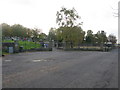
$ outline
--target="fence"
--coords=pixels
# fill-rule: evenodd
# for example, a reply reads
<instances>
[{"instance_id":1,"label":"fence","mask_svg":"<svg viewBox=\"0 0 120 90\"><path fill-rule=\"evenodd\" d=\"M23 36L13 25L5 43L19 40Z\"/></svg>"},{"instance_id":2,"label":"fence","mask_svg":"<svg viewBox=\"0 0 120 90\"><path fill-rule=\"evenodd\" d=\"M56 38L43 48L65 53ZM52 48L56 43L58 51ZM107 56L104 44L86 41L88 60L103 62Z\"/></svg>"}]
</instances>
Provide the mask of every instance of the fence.
<instances>
[{"instance_id":1,"label":"fence","mask_svg":"<svg viewBox=\"0 0 120 90\"><path fill-rule=\"evenodd\" d=\"M81 43L83 44L79 43L80 44L75 44L68 42L67 43L63 42L55 42L55 45L54 45L57 49L70 50L84 50L88 51L86 50L90 51L88 50L93 51L108 51L112 49L112 45L104 44L93 44Z\"/></svg>"}]
</instances>

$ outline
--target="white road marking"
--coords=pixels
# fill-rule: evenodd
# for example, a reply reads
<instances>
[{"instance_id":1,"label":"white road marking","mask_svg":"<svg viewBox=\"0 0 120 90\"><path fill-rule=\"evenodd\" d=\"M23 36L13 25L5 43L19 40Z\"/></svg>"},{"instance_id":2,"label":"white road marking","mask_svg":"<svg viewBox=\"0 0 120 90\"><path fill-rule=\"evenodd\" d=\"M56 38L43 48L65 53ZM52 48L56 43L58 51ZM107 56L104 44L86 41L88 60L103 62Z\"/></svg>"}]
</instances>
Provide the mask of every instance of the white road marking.
<instances>
[{"instance_id":1,"label":"white road marking","mask_svg":"<svg viewBox=\"0 0 120 90\"><path fill-rule=\"evenodd\" d=\"M11 62L13 60L5 60L5 62Z\"/></svg>"},{"instance_id":2,"label":"white road marking","mask_svg":"<svg viewBox=\"0 0 120 90\"><path fill-rule=\"evenodd\" d=\"M44 61L48 61L43 59L42 59L40 60L33 60L33 62L37 62Z\"/></svg>"}]
</instances>

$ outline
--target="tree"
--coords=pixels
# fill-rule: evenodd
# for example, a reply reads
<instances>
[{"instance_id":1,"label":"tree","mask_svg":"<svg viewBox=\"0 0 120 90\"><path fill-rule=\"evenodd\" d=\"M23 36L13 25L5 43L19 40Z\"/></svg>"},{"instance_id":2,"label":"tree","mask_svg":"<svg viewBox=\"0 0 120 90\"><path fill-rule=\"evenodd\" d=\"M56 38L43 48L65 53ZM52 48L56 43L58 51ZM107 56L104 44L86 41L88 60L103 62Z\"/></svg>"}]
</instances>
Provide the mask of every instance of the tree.
<instances>
[{"instance_id":1,"label":"tree","mask_svg":"<svg viewBox=\"0 0 120 90\"><path fill-rule=\"evenodd\" d=\"M39 41L39 35L41 30L36 28L35 27L32 31L32 37L33 41Z\"/></svg>"},{"instance_id":2,"label":"tree","mask_svg":"<svg viewBox=\"0 0 120 90\"><path fill-rule=\"evenodd\" d=\"M72 9L67 9L63 7L60 11L57 11L56 17L57 15L56 22L59 26L59 27L56 32L57 38L57 39L59 42L63 42L63 41L67 43L65 44L69 43L70 47L73 48L73 45L80 43L83 41L85 33L82 29L80 25L83 23L77 23L77 20L81 19L80 18L80 17L77 12L74 8Z\"/></svg>"},{"instance_id":3,"label":"tree","mask_svg":"<svg viewBox=\"0 0 120 90\"><path fill-rule=\"evenodd\" d=\"M106 32L102 30L103 31L98 31L96 35L96 38L98 42L96 43L100 44L103 44L108 41L107 40Z\"/></svg>"},{"instance_id":4,"label":"tree","mask_svg":"<svg viewBox=\"0 0 120 90\"><path fill-rule=\"evenodd\" d=\"M56 33L57 39L59 42L63 42L62 41L66 42L67 45L69 46L69 44L71 48L74 46L79 44L83 42L85 33L82 29L81 27L75 26L73 27L62 27L58 28Z\"/></svg>"},{"instance_id":5,"label":"tree","mask_svg":"<svg viewBox=\"0 0 120 90\"><path fill-rule=\"evenodd\" d=\"M112 34L111 33L108 37L108 41L111 42L112 42L113 46L117 41L116 36L115 36Z\"/></svg>"},{"instance_id":6,"label":"tree","mask_svg":"<svg viewBox=\"0 0 120 90\"><path fill-rule=\"evenodd\" d=\"M59 11L57 11L56 17L57 15L56 22L60 27L72 27L83 24L81 23L77 23L76 21L80 19L80 17L77 12L74 8L70 9L66 9L65 7L61 7L63 8Z\"/></svg>"},{"instance_id":7,"label":"tree","mask_svg":"<svg viewBox=\"0 0 120 90\"><path fill-rule=\"evenodd\" d=\"M10 37L12 39L11 37L15 37L18 38L18 37L22 39L26 38L24 39L32 38L34 42L35 41L39 41L40 38L44 39L43 38L43 36L46 40L47 35L43 33L41 33L41 30L37 28L32 29L28 28L25 27L19 24L15 24L11 26L5 23L3 23L2 25L1 23L2 29L2 35L3 39L6 37Z\"/></svg>"},{"instance_id":8,"label":"tree","mask_svg":"<svg viewBox=\"0 0 120 90\"><path fill-rule=\"evenodd\" d=\"M39 34L39 38L42 42L43 41L47 40L47 35L45 33L41 33Z\"/></svg>"},{"instance_id":9,"label":"tree","mask_svg":"<svg viewBox=\"0 0 120 90\"><path fill-rule=\"evenodd\" d=\"M93 44L94 42L94 38L93 31L92 30L88 30L87 32L86 39L86 43L88 43Z\"/></svg>"},{"instance_id":10,"label":"tree","mask_svg":"<svg viewBox=\"0 0 120 90\"><path fill-rule=\"evenodd\" d=\"M53 41L52 40L56 41L57 37L56 36L56 29L55 28L51 28L49 31L48 38L49 41Z\"/></svg>"},{"instance_id":11,"label":"tree","mask_svg":"<svg viewBox=\"0 0 120 90\"><path fill-rule=\"evenodd\" d=\"M26 28L19 24L13 24L15 25L11 26L12 34L13 37L17 36L15 37L22 37L20 38L27 37L26 32L27 34Z\"/></svg>"},{"instance_id":12,"label":"tree","mask_svg":"<svg viewBox=\"0 0 120 90\"><path fill-rule=\"evenodd\" d=\"M32 34L32 30L28 28L26 28L26 36L27 38L31 38Z\"/></svg>"},{"instance_id":13,"label":"tree","mask_svg":"<svg viewBox=\"0 0 120 90\"><path fill-rule=\"evenodd\" d=\"M2 28L2 36L3 38L7 37L11 37L11 33L12 34L10 25L6 24L7 23L3 23L1 24Z\"/></svg>"}]
</instances>

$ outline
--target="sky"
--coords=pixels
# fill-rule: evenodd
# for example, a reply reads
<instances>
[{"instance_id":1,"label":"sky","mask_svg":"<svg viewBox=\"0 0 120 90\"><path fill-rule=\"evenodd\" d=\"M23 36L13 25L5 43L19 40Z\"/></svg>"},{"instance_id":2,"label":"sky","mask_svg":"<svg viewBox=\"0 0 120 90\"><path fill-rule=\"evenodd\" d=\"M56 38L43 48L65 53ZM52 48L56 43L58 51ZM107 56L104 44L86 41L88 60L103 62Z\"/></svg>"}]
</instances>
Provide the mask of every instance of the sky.
<instances>
[{"instance_id":1,"label":"sky","mask_svg":"<svg viewBox=\"0 0 120 90\"><path fill-rule=\"evenodd\" d=\"M84 23L83 24L81 27L82 27L84 31L91 30L95 33L100 30L104 30L107 34L107 37L109 34L113 34L117 36L118 39L118 17L114 17L117 15L113 14L118 12L118 1L120 0L0 0L0 23L6 23L10 25L16 24L20 24L26 27L31 28L37 28L41 29L44 33L48 34L49 31L51 27L57 27L56 20L56 14L63 6L69 9L75 8L81 18L80 21Z\"/></svg>"}]
</instances>

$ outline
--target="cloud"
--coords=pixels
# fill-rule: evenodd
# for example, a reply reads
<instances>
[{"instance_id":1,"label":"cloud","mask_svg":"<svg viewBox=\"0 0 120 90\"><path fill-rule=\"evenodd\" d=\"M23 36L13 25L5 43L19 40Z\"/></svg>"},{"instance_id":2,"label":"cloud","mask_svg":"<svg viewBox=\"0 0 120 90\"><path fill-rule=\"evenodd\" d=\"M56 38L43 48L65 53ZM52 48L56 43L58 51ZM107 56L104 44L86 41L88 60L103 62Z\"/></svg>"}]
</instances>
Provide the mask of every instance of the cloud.
<instances>
[{"instance_id":1,"label":"cloud","mask_svg":"<svg viewBox=\"0 0 120 90\"><path fill-rule=\"evenodd\" d=\"M93 30L95 34L98 30L104 30L108 33L113 33L113 31L117 33L117 29L115 28L117 24L117 18L114 18L113 15L113 9L110 7L112 7L116 9L117 3L118 5L118 0L0 0L0 12L1 10L0 18L0 22L3 23L13 24L16 23L22 24L24 26L32 28L36 27L36 26L42 29L44 33L45 31L47 34L51 26L52 27L56 27L56 21L55 23L56 16L56 12L61 9L62 6L64 6L71 9L73 6L77 11L79 15L80 15L83 22L83 26L85 31L89 29Z\"/></svg>"}]
</instances>

